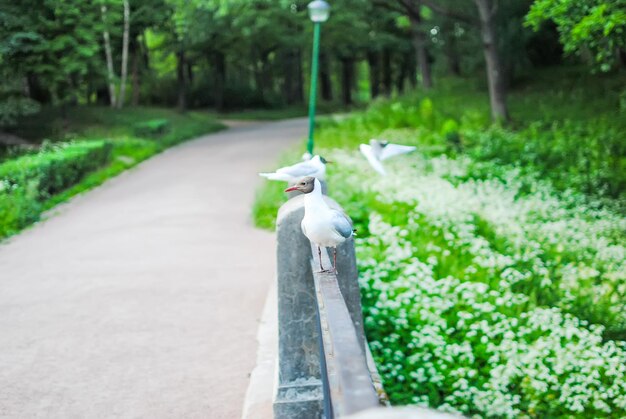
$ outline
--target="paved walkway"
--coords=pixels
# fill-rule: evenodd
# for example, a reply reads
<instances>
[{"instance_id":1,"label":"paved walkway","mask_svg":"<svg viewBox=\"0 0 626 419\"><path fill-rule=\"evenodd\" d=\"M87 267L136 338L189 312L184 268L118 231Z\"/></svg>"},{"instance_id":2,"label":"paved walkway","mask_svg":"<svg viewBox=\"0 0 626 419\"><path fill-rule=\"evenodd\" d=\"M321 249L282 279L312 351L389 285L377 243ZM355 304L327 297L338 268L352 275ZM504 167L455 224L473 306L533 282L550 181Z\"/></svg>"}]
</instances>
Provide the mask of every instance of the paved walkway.
<instances>
[{"instance_id":1,"label":"paved walkway","mask_svg":"<svg viewBox=\"0 0 626 419\"><path fill-rule=\"evenodd\" d=\"M305 120L243 126L195 140L165 152L65 205L56 216L0 245L0 418L240 418L249 375L256 361L256 331L267 292L275 272L274 235L252 228L249 216L255 188L261 183L256 171L271 168L280 151L305 135Z\"/></svg>"}]
</instances>

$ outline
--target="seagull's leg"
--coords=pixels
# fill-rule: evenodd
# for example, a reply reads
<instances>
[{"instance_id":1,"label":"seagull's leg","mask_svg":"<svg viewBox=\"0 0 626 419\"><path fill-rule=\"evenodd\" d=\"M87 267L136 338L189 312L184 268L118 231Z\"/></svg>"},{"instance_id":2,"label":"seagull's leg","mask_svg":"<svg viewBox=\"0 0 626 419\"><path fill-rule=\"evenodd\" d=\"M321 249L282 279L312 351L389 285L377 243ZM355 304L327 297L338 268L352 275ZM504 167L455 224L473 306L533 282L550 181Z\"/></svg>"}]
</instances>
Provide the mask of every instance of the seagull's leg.
<instances>
[{"instance_id":1,"label":"seagull's leg","mask_svg":"<svg viewBox=\"0 0 626 419\"><path fill-rule=\"evenodd\" d=\"M334 262L333 267L334 273L337 273L337 261L336 263L337 255L337 249L335 246L334 251Z\"/></svg>"},{"instance_id":2,"label":"seagull's leg","mask_svg":"<svg viewBox=\"0 0 626 419\"><path fill-rule=\"evenodd\" d=\"M321 248L322 247L318 246L318 252L320 267L320 271L323 272L324 272L323 266L322 265Z\"/></svg>"}]
</instances>

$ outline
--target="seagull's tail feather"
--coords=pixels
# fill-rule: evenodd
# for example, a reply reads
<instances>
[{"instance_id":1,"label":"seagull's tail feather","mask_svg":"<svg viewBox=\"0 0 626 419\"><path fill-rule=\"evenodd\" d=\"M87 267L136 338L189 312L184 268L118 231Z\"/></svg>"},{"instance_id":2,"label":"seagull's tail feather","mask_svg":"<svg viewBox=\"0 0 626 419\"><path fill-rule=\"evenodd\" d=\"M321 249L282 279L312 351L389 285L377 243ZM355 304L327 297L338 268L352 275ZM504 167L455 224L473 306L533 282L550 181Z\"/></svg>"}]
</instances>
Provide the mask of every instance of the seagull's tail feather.
<instances>
[{"instance_id":1,"label":"seagull's tail feather","mask_svg":"<svg viewBox=\"0 0 626 419\"><path fill-rule=\"evenodd\" d=\"M291 181L291 176L279 173L259 173L259 175L266 178L270 180L285 181Z\"/></svg>"}]
</instances>

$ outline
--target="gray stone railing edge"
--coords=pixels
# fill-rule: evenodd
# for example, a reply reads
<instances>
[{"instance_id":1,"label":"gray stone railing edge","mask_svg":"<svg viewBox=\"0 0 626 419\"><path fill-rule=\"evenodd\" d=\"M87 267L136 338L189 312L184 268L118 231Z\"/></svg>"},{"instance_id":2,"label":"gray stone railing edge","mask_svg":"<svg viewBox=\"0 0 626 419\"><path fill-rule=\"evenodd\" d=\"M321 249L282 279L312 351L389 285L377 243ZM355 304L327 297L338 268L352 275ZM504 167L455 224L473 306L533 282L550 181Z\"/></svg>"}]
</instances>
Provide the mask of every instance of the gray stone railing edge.
<instances>
[{"instance_id":1,"label":"gray stone railing edge","mask_svg":"<svg viewBox=\"0 0 626 419\"><path fill-rule=\"evenodd\" d=\"M373 381L367 359L364 336L358 332L341 289L337 274L330 272L319 272L320 262L316 246L311 244L311 262L314 284L316 289L318 310L323 347L325 371L322 371L322 384L328 386L325 392L330 398L333 416L344 416L374 407L380 406L379 396ZM326 250L321 251L323 266L330 266L331 261Z\"/></svg>"}]
</instances>

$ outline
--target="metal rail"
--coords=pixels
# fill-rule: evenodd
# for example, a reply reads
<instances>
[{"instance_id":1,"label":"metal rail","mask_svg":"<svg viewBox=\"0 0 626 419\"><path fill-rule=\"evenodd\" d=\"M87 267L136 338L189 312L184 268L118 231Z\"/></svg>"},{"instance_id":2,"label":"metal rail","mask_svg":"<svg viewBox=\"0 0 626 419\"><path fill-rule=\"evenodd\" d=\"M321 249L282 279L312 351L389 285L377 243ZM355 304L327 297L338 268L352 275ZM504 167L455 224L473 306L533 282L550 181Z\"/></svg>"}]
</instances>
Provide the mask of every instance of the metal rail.
<instances>
[{"instance_id":1,"label":"metal rail","mask_svg":"<svg viewBox=\"0 0 626 419\"><path fill-rule=\"evenodd\" d=\"M320 263L316 246L312 245L312 255L311 264L315 288L318 313L319 327L321 338L320 350L325 417L329 419L348 415L371 408L380 406L380 399L371 377L364 348L364 342L360 342L354 325L340 288L336 273L319 272ZM325 248L322 254L322 265L329 268L332 263Z\"/></svg>"}]
</instances>

